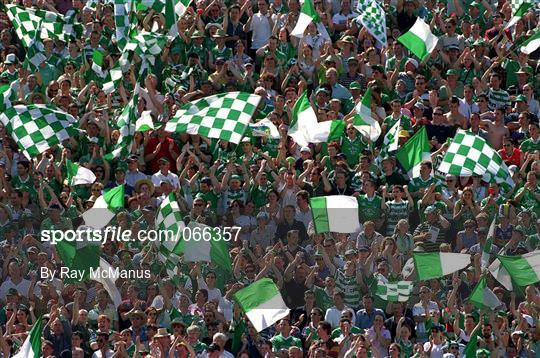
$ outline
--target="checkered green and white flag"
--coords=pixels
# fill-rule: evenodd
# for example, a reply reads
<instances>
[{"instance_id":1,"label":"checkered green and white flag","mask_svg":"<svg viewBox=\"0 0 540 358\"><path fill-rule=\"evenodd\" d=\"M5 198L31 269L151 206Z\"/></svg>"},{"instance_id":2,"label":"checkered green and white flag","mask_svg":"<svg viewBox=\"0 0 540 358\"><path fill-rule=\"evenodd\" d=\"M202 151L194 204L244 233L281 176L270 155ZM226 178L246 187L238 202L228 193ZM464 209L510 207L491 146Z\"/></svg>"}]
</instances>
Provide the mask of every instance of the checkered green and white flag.
<instances>
[{"instance_id":1,"label":"checkered green and white flag","mask_svg":"<svg viewBox=\"0 0 540 358\"><path fill-rule=\"evenodd\" d=\"M123 75L120 62L118 60L114 65L108 72L105 78L105 80L103 84L103 91L107 94L113 93L118 87Z\"/></svg>"},{"instance_id":2,"label":"checkered green and white flag","mask_svg":"<svg viewBox=\"0 0 540 358\"><path fill-rule=\"evenodd\" d=\"M115 33L116 42L119 49L123 50L128 41L130 28L129 9L129 0L114 0L114 17L116 30Z\"/></svg>"},{"instance_id":3,"label":"checkered green and white flag","mask_svg":"<svg viewBox=\"0 0 540 358\"><path fill-rule=\"evenodd\" d=\"M531 8L538 6L539 0L510 0L512 11L512 18L508 22L505 27L505 29L509 28L516 24L526 13L530 11Z\"/></svg>"},{"instance_id":4,"label":"checkered green and white flag","mask_svg":"<svg viewBox=\"0 0 540 358\"><path fill-rule=\"evenodd\" d=\"M0 86L0 112L4 111L8 108L11 107L11 101L15 92L12 88L10 84L7 84Z\"/></svg>"},{"instance_id":5,"label":"checkered green and white flag","mask_svg":"<svg viewBox=\"0 0 540 358\"><path fill-rule=\"evenodd\" d=\"M490 182L505 183L513 187L514 184L507 166L498 153L481 137L470 132L458 130L443 159L438 169L439 172L459 176L466 176L479 175L483 176L484 181Z\"/></svg>"},{"instance_id":6,"label":"checkered green and white flag","mask_svg":"<svg viewBox=\"0 0 540 358\"><path fill-rule=\"evenodd\" d=\"M23 105L17 105L6 109L0 116L0 120L26 157L31 158L35 157L55 145L74 136L78 135L77 122L75 118L68 114L52 106L31 104L27 106Z\"/></svg>"},{"instance_id":7,"label":"checkered green and white flag","mask_svg":"<svg viewBox=\"0 0 540 358\"><path fill-rule=\"evenodd\" d=\"M398 148L398 136L400 128L401 119L398 119L394 125L388 130L383 140L383 144L382 144L380 156L384 159L386 157L391 153L395 152Z\"/></svg>"},{"instance_id":8,"label":"checkered green and white flag","mask_svg":"<svg viewBox=\"0 0 540 358\"><path fill-rule=\"evenodd\" d=\"M392 283L386 283L379 281L376 288L376 295L382 299L386 301L395 302L407 302L411 294L413 287L413 281L400 281Z\"/></svg>"},{"instance_id":9,"label":"checkered green and white flag","mask_svg":"<svg viewBox=\"0 0 540 358\"><path fill-rule=\"evenodd\" d=\"M190 134L198 134L206 137L223 139L238 144L243 136L254 113L261 99L258 95L241 92L230 92L215 95L196 100L185 105L180 109L176 113L166 125L165 130L171 132L186 132Z\"/></svg>"},{"instance_id":10,"label":"checkered green and white flag","mask_svg":"<svg viewBox=\"0 0 540 358\"><path fill-rule=\"evenodd\" d=\"M49 38L52 39L56 39L64 41L68 41L72 38L79 38L82 34L84 30L82 24L76 21L76 12L72 11L68 15L64 16L61 14L40 9L35 10L31 9L26 9L29 11L33 11L34 14L41 19L41 39Z\"/></svg>"},{"instance_id":11,"label":"checkered green and white flag","mask_svg":"<svg viewBox=\"0 0 540 358\"><path fill-rule=\"evenodd\" d=\"M24 64L24 67L34 72L37 71L37 67L47 59L43 53L44 47L40 39L41 23L42 23L41 18L35 15L32 11L28 11L28 9L14 5L6 5L7 14L15 29L17 35L21 41L27 52Z\"/></svg>"},{"instance_id":12,"label":"checkered green and white flag","mask_svg":"<svg viewBox=\"0 0 540 358\"><path fill-rule=\"evenodd\" d=\"M158 251L167 256L173 254L178 255L182 253L180 245L182 237L182 232L185 227L180 209L174 193L170 193L162 202L158 209L155 224L156 229L159 230L164 239L159 241Z\"/></svg>"},{"instance_id":13,"label":"checkered green and white flag","mask_svg":"<svg viewBox=\"0 0 540 358\"><path fill-rule=\"evenodd\" d=\"M147 11L145 10L153 9L156 13L160 13L164 12L165 6L165 1L163 0L134 0L135 4L135 7L136 11Z\"/></svg>"},{"instance_id":14,"label":"checkered green and white flag","mask_svg":"<svg viewBox=\"0 0 540 358\"><path fill-rule=\"evenodd\" d=\"M360 23L367 29L369 33L383 45L383 47L387 47L386 22L386 17L384 9L374 0L368 0L364 1L359 1L358 3L357 10L360 15L357 18Z\"/></svg>"},{"instance_id":15,"label":"checkered green and white flag","mask_svg":"<svg viewBox=\"0 0 540 358\"><path fill-rule=\"evenodd\" d=\"M144 60L147 60L150 64L154 65L155 61L155 57L161 54L168 40L167 36L158 33L146 32L141 32L129 40L125 47L125 51L132 51L139 56Z\"/></svg>"},{"instance_id":16,"label":"checkered green and white flag","mask_svg":"<svg viewBox=\"0 0 540 358\"><path fill-rule=\"evenodd\" d=\"M137 84L134 90L134 94L119 116L116 121L116 127L120 130L120 135L112 152L105 155L103 159L110 160L120 157L126 157L130 152L135 132L135 126L137 119L137 107L139 96L140 86Z\"/></svg>"}]
</instances>

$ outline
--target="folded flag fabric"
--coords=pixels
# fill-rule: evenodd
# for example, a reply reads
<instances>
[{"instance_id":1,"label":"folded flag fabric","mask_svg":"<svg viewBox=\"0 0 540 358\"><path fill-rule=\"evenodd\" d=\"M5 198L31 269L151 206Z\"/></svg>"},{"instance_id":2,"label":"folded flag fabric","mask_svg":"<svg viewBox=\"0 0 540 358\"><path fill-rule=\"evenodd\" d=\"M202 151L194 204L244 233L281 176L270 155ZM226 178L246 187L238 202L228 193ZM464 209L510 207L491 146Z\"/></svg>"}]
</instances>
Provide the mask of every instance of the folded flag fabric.
<instances>
[{"instance_id":1,"label":"folded flag fabric","mask_svg":"<svg viewBox=\"0 0 540 358\"><path fill-rule=\"evenodd\" d=\"M490 265L488 269L492 276L508 290L511 291L513 290L513 285L512 280L510 275L506 269L501 263L497 257Z\"/></svg>"},{"instance_id":2,"label":"folded flag fabric","mask_svg":"<svg viewBox=\"0 0 540 358\"><path fill-rule=\"evenodd\" d=\"M104 78L106 75L103 69L103 64L104 56L102 52L98 50L94 49L92 55L92 70L100 77Z\"/></svg>"},{"instance_id":3,"label":"folded flag fabric","mask_svg":"<svg viewBox=\"0 0 540 358\"><path fill-rule=\"evenodd\" d=\"M458 130L444 157L438 169L439 172L458 176L467 176L478 175L483 176L485 181L490 182L505 183L510 186L514 185L507 166L498 153L481 137L471 132Z\"/></svg>"},{"instance_id":4,"label":"folded flag fabric","mask_svg":"<svg viewBox=\"0 0 540 358\"><path fill-rule=\"evenodd\" d=\"M421 129L416 133L397 151L396 156L397 159L406 171L411 179L420 177L420 167L422 162L427 161L431 162L430 144L428 139L427 132L425 127L421 127Z\"/></svg>"},{"instance_id":5,"label":"folded flag fabric","mask_svg":"<svg viewBox=\"0 0 540 358\"><path fill-rule=\"evenodd\" d=\"M358 208L358 202L355 197L342 195L333 195L335 196L314 197L310 199L310 203L314 226L317 233L335 232L342 233L353 233L359 230L360 226Z\"/></svg>"},{"instance_id":6,"label":"folded flag fabric","mask_svg":"<svg viewBox=\"0 0 540 358\"><path fill-rule=\"evenodd\" d=\"M183 253L184 258L184 262L211 262L220 269L226 272L232 272L232 263L228 248L227 241L223 239L227 236L224 231L191 221L183 232L188 236L182 236L182 240L175 247L174 251L178 253Z\"/></svg>"},{"instance_id":7,"label":"folded flag fabric","mask_svg":"<svg viewBox=\"0 0 540 358\"><path fill-rule=\"evenodd\" d=\"M103 85L103 91L107 94L113 93L118 87L123 76L120 61L117 61L113 66L108 72L105 78Z\"/></svg>"},{"instance_id":8,"label":"folded flag fabric","mask_svg":"<svg viewBox=\"0 0 540 358\"><path fill-rule=\"evenodd\" d=\"M92 184L96 179L95 174L90 170L78 164L73 162L68 159L67 161L66 159L67 179L70 185Z\"/></svg>"},{"instance_id":9,"label":"folded flag fabric","mask_svg":"<svg viewBox=\"0 0 540 358\"><path fill-rule=\"evenodd\" d=\"M244 135L250 121L261 99L258 95L241 92L229 92L210 96L188 103L178 110L174 116L166 124L165 130L171 132L186 132L190 134L198 134L206 137L222 139L238 144Z\"/></svg>"},{"instance_id":10,"label":"folded flag fabric","mask_svg":"<svg viewBox=\"0 0 540 358\"><path fill-rule=\"evenodd\" d=\"M504 28L507 29L515 25L532 7L538 3L538 0L511 0L512 13L512 17Z\"/></svg>"},{"instance_id":11,"label":"folded flag fabric","mask_svg":"<svg viewBox=\"0 0 540 358\"><path fill-rule=\"evenodd\" d=\"M418 280L423 281L431 279L438 278L448 275L465 268L471 263L471 256L468 254L450 253L436 252L431 253L418 252L413 253L413 258L418 277Z\"/></svg>"},{"instance_id":12,"label":"folded flag fabric","mask_svg":"<svg viewBox=\"0 0 540 358\"><path fill-rule=\"evenodd\" d=\"M540 249L526 254L518 256L510 256L496 255L501 264L506 270L515 284L519 286L526 286L534 284L540 280Z\"/></svg>"},{"instance_id":13,"label":"folded flag fabric","mask_svg":"<svg viewBox=\"0 0 540 358\"><path fill-rule=\"evenodd\" d=\"M164 35L158 33L148 32L140 32L128 40L125 46L124 50L128 51L132 51L143 59L147 61L152 65L156 64L155 63L155 57L161 54L164 48L168 41L168 37Z\"/></svg>"},{"instance_id":14,"label":"folded flag fabric","mask_svg":"<svg viewBox=\"0 0 540 358\"><path fill-rule=\"evenodd\" d=\"M178 34L178 29L177 24L178 20L185 12L190 4L191 0L165 0L165 6L164 10L165 20L165 25L169 32L168 31L169 36L176 37Z\"/></svg>"},{"instance_id":15,"label":"folded flag fabric","mask_svg":"<svg viewBox=\"0 0 540 358\"><path fill-rule=\"evenodd\" d=\"M235 293L233 297L243 311L256 329L259 332L271 326L281 319L289 315L290 310L285 303L278 288L270 278L263 278L242 289Z\"/></svg>"},{"instance_id":16,"label":"folded flag fabric","mask_svg":"<svg viewBox=\"0 0 540 358\"><path fill-rule=\"evenodd\" d=\"M74 117L52 106L44 105L28 104L30 105L18 105L8 108L2 113L0 113L0 120L4 125L7 131L15 141L21 150L27 158L33 158L42 153L46 150L72 137L78 136L78 131L75 127L77 122Z\"/></svg>"},{"instance_id":17,"label":"folded flag fabric","mask_svg":"<svg viewBox=\"0 0 540 358\"><path fill-rule=\"evenodd\" d=\"M307 146L311 141L311 132L318 124L317 116L309 101L306 90L298 99L293 108L291 121L288 130L288 136L292 137L297 144L301 146Z\"/></svg>"},{"instance_id":18,"label":"folded flag fabric","mask_svg":"<svg viewBox=\"0 0 540 358\"><path fill-rule=\"evenodd\" d=\"M395 152L398 148L398 144L400 125L401 121L399 118L394 125L388 130L383 139L383 143L381 149L380 155L383 159L391 153Z\"/></svg>"},{"instance_id":19,"label":"folded flag fabric","mask_svg":"<svg viewBox=\"0 0 540 358\"><path fill-rule=\"evenodd\" d=\"M310 142L313 143L327 143L340 140L343 135L345 131L345 122L340 119L329 120L317 123L316 127L312 128Z\"/></svg>"},{"instance_id":20,"label":"folded flag fabric","mask_svg":"<svg viewBox=\"0 0 540 358\"><path fill-rule=\"evenodd\" d=\"M413 281L400 281L391 283L378 282L375 294L385 301L396 302L404 302L408 301L412 291L413 287Z\"/></svg>"},{"instance_id":21,"label":"folded flag fabric","mask_svg":"<svg viewBox=\"0 0 540 358\"><path fill-rule=\"evenodd\" d=\"M487 280L486 275L482 275L478 283L473 290L469 298L469 299L477 308L481 309L494 310L502 304L499 299L487 285Z\"/></svg>"},{"instance_id":22,"label":"folded flag fabric","mask_svg":"<svg viewBox=\"0 0 540 358\"><path fill-rule=\"evenodd\" d=\"M132 98L130 100L116 120L116 125L119 129L120 135L112 152L105 155L103 159L110 160L123 156L122 157L127 156L130 152L134 137L138 111L137 106L139 98L139 92L140 88L139 84L136 84Z\"/></svg>"},{"instance_id":23,"label":"folded flag fabric","mask_svg":"<svg viewBox=\"0 0 540 358\"><path fill-rule=\"evenodd\" d=\"M13 95L16 91L12 90L11 84L6 84L1 86L0 87L0 112L5 111L7 108L11 107L11 100Z\"/></svg>"},{"instance_id":24,"label":"folded flag fabric","mask_svg":"<svg viewBox=\"0 0 540 358\"><path fill-rule=\"evenodd\" d=\"M382 132L380 125L378 121L372 117L371 107L372 95L372 87L369 87L366 91L361 101L357 104L355 108L356 112L353 118L352 124L361 134L373 142L375 142L380 136Z\"/></svg>"},{"instance_id":25,"label":"folded flag fabric","mask_svg":"<svg viewBox=\"0 0 540 358\"><path fill-rule=\"evenodd\" d=\"M414 25L405 33L398 38L399 41L417 57L422 61L424 61L436 47L438 42L438 37L432 34L431 30L429 25L425 23L421 17L418 17Z\"/></svg>"},{"instance_id":26,"label":"folded flag fabric","mask_svg":"<svg viewBox=\"0 0 540 358\"><path fill-rule=\"evenodd\" d=\"M291 36L302 38L304 35L304 33L309 24L313 22L316 26L319 33L324 39L330 40L330 37L326 29L322 23L319 15L315 8L312 0L304 0L303 5L302 3L300 14L296 25L292 31Z\"/></svg>"},{"instance_id":27,"label":"folded flag fabric","mask_svg":"<svg viewBox=\"0 0 540 358\"><path fill-rule=\"evenodd\" d=\"M180 255L184 249L181 246L182 235L185 227L180 209L174 193L171 192L162 202L158 209L156 217L155 226L159 231L167 231L171 236L166 236L166 240L159 241L159 250L163 255L168 256L172 254Z\"/></svg>"},{"instance_id":28,"label":"folded flag fabric","mask_svg":"<svg viewBox=\"0 0 540 358\"><path fill-rule=\"evenodd\" d=\"M260 120L255 123L249 123L249 129L251 132L251 136L260 137L268 137L274 139L280 139L280 134L278 128L267 118L263 118L265 119Z\"/></svg>"},{"instance_id":29,"label":"folded flag fabric","mask_svg":"<svg viewBox=\"0 0 540 358\"><path fill-rule=\"evenodd\" d=\"M27 337L22 345L20 349L12 358L37 358L41 357L41 349L42 319L41 315L34 324Z\"/></svg>"},{"instance_id":30,"label":"folded flag fabric","mask_svg":"<svg viewBox=\"0 0 540 358\"><path fill-rule=\"evenodd\" d=\"M137 119L136 124L135 131L144 132L146 131L155 129L155 128L151 114L151 111L143 111L141 114L139 119Z\"/></svg>"},{"instance_id":31,"label":"folded flag fabric","mask_svg":"<svg viewBox=\"0 0 540 358\"><path fill-rule=\"evenodd\" d=\"M522 44L521 51L522 52L526 54L530 54L537 50L540 46L540 30L538 30Z\"/></svg>"},{"instance_id":32,"label":"folded flag fabric","mask_svg":"<svg viewBox=\"0 0 540 358\"><path fill-rule=\"evenodd\" d=\"M486 240L482 248L481 261L481 268L487 268L489 265L489 263L491 255L494 236L495 233L496 219L494 218L490 226L487 236Z\"/></svg>"},{"instance_id":33,"label":"folded flag fabric","mask_svg":"<svg viewBox=\"0 0 540 358\"><path fill-rule=\"evenodd\" d=\"M109 223L115 215L114 209L123 208L124 206L124 197L125 189L124 185L120 185L105 192L104 194L97 198L92 208L84 212L82 216L87 226L93 227L95 229L101 229Z\"/></svg>"},{"instance_id":34,"label":"folded flag fabric","mask_svg":"<svg viewBox=\"0 0 540 358\"><path fill-rule=\"evenodd\" d=\"M383 47L387 47L386 20L386 15L384 9L379 4L376 0L368 0L366 1L359 1L357 6L357 10L359 14L360 14L358 18L361 23L376 40L380 42Z\"/></svg>"}]
</instances>

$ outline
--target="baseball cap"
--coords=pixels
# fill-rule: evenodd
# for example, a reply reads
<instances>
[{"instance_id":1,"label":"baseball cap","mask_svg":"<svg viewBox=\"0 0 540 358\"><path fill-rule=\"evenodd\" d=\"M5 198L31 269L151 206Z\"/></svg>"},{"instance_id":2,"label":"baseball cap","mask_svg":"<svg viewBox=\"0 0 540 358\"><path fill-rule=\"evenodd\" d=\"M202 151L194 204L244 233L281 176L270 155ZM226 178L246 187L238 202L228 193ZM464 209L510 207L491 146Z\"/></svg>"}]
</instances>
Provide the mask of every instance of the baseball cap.
<instances>
[{"instance_id":1,"label":"baseball cap","mask_svg":"<svg viewBox=\"0 0 540 358\"><path fill-rule=\"evenodd\" d=\"M351 90L360 90L361 88L361 86L359 82L355 81L354 81L350 83L349 88Z\"/></svg>"}]
</instances>

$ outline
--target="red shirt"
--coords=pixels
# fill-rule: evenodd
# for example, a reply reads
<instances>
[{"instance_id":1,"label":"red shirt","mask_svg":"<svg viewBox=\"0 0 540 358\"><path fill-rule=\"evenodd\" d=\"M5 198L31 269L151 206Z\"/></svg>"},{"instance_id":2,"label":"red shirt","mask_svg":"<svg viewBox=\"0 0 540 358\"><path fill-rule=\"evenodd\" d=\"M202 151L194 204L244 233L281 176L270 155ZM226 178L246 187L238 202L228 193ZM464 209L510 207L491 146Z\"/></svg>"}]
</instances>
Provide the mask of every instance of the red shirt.
<instances>
[{"instance_id":1,"label":"red shirt","mask_svg":"<svg viewBox=\"0 0 540 358\"><path fill-rule=\"evenodd\" d=\"M170 169L172 172L176 172L176 158L174 158L169 150L170 144L173 143L173 150L176 154L180 152L177 144L170 137L166 137L163 142L161 146L160 150L152 161L147 162L147 170L151 173L156 173L159 169L158 160L163 157L167 158L171 164ZM144 149L144 154L145 156L154 152L159 142L159 137L151 137Z\"/></svg>"},{"instance_id":2,"label":"red shirt","mask_svg":"<svg viewBox=\"0 0 540 358\"><path fill-rule=\"evenodd\" d=\"M506 150L504 149L499 150L499 152L498 152L503 160L508 166L513 165L520 167L521 150L518 148L514 148L512 154L510 156L506 154Z\"/></svg>"}]
</instances>

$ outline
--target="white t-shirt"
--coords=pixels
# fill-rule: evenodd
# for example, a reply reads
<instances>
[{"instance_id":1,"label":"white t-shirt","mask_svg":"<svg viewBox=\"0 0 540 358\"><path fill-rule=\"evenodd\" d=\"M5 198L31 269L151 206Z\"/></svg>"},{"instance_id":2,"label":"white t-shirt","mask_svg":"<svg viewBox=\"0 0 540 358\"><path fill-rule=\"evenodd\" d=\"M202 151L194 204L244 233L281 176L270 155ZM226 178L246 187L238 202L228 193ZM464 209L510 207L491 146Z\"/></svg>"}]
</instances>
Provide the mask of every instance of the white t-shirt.
<instances>
[{"instance_id":1,"label":"white t-shirt","mask_svg":"<svg viewBox=\"0 0 540 358\"><path fill-rule=\"evenodd\" d=\"M443 343L436 345L432 348L431 353L428 358L443 358L444 352L445 342L441 342ZM424 345L424 352L428 353L426 352L430 349L431 343L432 342L426 342Z\"/></svg>"},{"instance_id":2,"label":"white t-shirt","mask_svg":"<svg viewBox=\"0 0 540 358\"><path fill-rule=\"evenodd\" d=\"M258 49L266 45L272 33L268 19L266 16L259 13L255 13L253 17L250 29L252 32L252 40L251 49Z\"/></svg>"},{"instance_id":3,"label":"white t-shirt","mask_svg":"<svg viewBox=\"0 0 540 358\"><path fill-rule=\"evenodd\" d=\"M160 170L157 173L153 174L151 178L152 182L155 187L159 187L162 180L163 181L169 181L169 182L175 189L178 188L179 184L179 179L177 175L169 171L168 175L163 175Z\"/></svg>"},{"instance_id":4,"label":"white t-shirt","mask_svg":"<svg viewBox=\"0 0 540 358\"><path fill-rule=\"evenodd\" d=\"M0 299L5 300L7 294L9 290L13 288L17 290L19 294L26 297L31 284L29 280L23 278L20 283L16 284L12 281L10 277L0 285ZM35 287L34 292L37 296L40 294L39 287Z\"/></svg>"}]
</instances>

